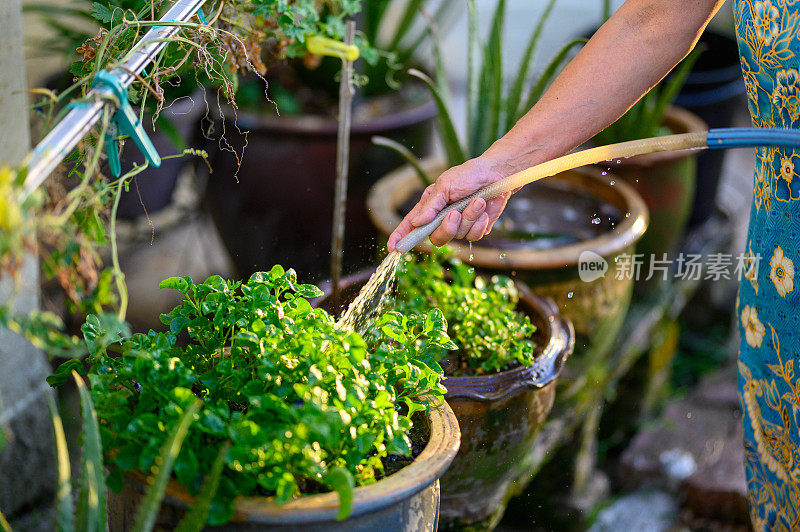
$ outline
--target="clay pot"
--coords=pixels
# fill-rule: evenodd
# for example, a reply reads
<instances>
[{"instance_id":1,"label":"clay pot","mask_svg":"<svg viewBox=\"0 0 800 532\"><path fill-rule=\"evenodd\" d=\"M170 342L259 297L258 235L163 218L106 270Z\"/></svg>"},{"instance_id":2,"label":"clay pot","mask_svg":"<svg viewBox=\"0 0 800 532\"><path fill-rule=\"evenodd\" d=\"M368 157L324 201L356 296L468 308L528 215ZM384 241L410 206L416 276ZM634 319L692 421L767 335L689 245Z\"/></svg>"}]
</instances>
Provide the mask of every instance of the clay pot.
<instances>
[{"instance_id":1,"label":"clay pot","mask_svg":"<svg viewBox=\"0 0 800 532\"><path fill-rule=\"evenodd\" d=\"M536 436L548 417L554 401L556 382L566 359L572 352L574 345L574 332L570 323L561 317L552 301L533 295L524 283L516 282L521 297L518 309L529 316L537 329L534 338L539 352L532 366L516 368L492 375L455 377L447 377L443 383L448 390L445 398L457 417L461 433L461 447L450 468L442 478L441 529L468 527L472 529L491 529L500 521L513 486L528 481L525 457L532 451ZM342 300L349 303L375 270L367 270L346 278L342 284ZM321 285L326 295L313 302L325 308L330 283Z\"/></svg>"},{"instance_id":2,"label":"clay pot","mask_svg":"<svg viewBox=\"0 0 800 532\"><path fill-rule=\"evenodd\" d=\"M653 153L598 165L604 169L608 169L631 185L643 198L650 213L650 223L646 233L637 246L637 253L644 254L645 259L653 255L660 260L663 254L673 252L685 230L691 213L694 197L698 152L694 150ZM707 131L707 126L700 118L687 110L676 107L670 107L665 114L663 124L674 134ZM647 274L647 266L643 265L642 270Z\"/></svg>"},{"instance_id":3,"label":"clay pot","mask_svg":"<svg viewBox=\"0 0 800 532\"><path fill-rule=\"evenodd\" d=\"M240 498L235 505L233 519L228 524L214 529L233 531L352 531L373 532L377 530L412 532L437 530L440 495L439 479L453 459L459 447L459 433L456 418L449 406L444 405L430 410L427 418L429 425L429 440L423 451L409 466L373 484L355 488L350 518L337 522L338 495L333 492L302 497L282 505L276 504L271 498L257 497ZM129 475L121 494L109 493L109 528L112 532L129 530L145 489L144 478L140 475ZM169 485L156 522L156 529L174 530L193 499L174 479Z\"/></svg>"},{"instance_id":4,"label":"clay pot","mask_svg":"<svg viewBox=\"0 0 800 532\"><path fill-rule=\"evenodd\" d=\"M274 264L293 265L303 282L315 282L330 277L330 262L337 135L337 119L310 115L276 117L226 109L224 118L216 116L214 129L217 133L224 131L226 140L234 150L218 148L218 138L209 144L213 173L209 176L204 202L240 275L246 279L254 271L268 270ZM367 191L377 178L402 164L402 160L386 148L372 145L371 136L378 135L389 137L424 155L429 148L436 108L431 99L409 102L396 95L382 99L383 106L372 100L367 100L355 107L350 142L350 157L345 234L344 267L346 272L353 272L368 265L374 255L377 236L364 207Z\"/></svg>"},{"instance_id":5,"label":"clay pot","mask_svg":"<svg viewBox=\"0 0 800 532\"><path fill-rule=\"evenodd\" d=\"M628 185L591 167L565 172L526 186L511 198L505 213L489 236L469 247L467 241L455 241L448 244L457 257L488 274L503 273L524 281L534 293L554 300L561 316L573 323L577 337L575 355L579 359L589 350L601 353L609 347L619 331L629 306L634 279L624 274L619 257L633 254L636 243L648 227L648 210L642 198ZM370 216L384 239L401 222L401 214L421 195L422 185L412 168L405 167L384 177L371 190L366 202ZM576 230L566 237L542 238L535 247L529 237L521 239L502 229L504 218L512 211L522 218L536 219L538 225L551 232ZM438 175L446 168L443 162L428 160L423 167L432 175ZM583 281L578 267L591 263L608 265L606 273L583 271ZM425 254L431 250L428 240L414 249ZM592 221L604 217L595 230ZM604 209L618 214L604 214Z\"/></svg>"}]
</instances>

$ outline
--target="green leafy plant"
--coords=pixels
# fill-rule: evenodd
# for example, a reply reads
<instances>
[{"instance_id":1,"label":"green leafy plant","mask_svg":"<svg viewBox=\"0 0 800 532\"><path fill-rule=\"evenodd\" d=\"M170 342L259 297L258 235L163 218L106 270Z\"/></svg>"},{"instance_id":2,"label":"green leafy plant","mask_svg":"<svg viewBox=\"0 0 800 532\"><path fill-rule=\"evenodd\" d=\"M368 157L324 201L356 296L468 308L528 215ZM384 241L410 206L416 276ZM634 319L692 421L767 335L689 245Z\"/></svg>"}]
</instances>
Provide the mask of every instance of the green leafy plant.
<instances>
[{"instance_id":1,"label":"green leafy plant","mask_svg":"<svg viewBox=\"0 0 800 532\"><path fill-rule=\"evenodd\" d=\"M703 46L698 46L686 57L669 77L654 87L620 118L593 138L596 145L603 145L658 136L673 133L663 123L665 113L668 107L674 100L680 91L695 62L703 51Z\"/></svg>"},{"instance_id":2,"label":"green leafy plant","mask_svg":"<svg viewBox=\"0 0 800 532\"><path fill-rule=\"evenodd\" d=\"M537 79L529 80L530 65L539 41L543 28L551 13L556 0L549 1L528 42L510 87L504 87L503 76L503 32L506 4L505 0L498 0L496 5L486 43L482 42L478 34L478 18L474 0L467 0L469 13L467 87L467 137L462 141L457 134L450 103L451 97L439 43L434 38L435 81L420 71L412 69L409 74L422 80L430 89L439 110L438 120L439 128L448 166L455 166L481 154L496 140L508 131L538 100L574 48L584 43L585 39L574 40L562 47ZM389 139L377 137L378 142L394 149L410 163L414 158L396 142ZM416 165L420 179L427 183L431 179Z\"/></svg>"},{"instance_id":3,"label":"green leafy plant","mask_svg":"<svg viewBox=\"0 0 800 532\"><path fill-rule=\"evenodd\" d=\"M525 366L532 364L535 356L535 344L531 338L536 329L528 317L517 310L519 294L512 280L504 276L494 276L489 279L476 275L473 269L457 259L447 259L448 251L444 248L424 256L405 255L397 274L397 299L394 308L402 313L421 313L433 308L440 309L446 321L448 334L458 348L454 353L440 349L438 356L448 375L479 375L495 373L520 365Z\"/></svg>"},{"instance_id":4,"label":"green leafy plant","mask_svg":"<svg viewBox=\"0 0 800 532\"><path fill-rule=\"evenodd\" d=\"M122 332L105 331L100 319L89 320L83 329L91 353L89 377L109 469L108 487L117 490L123 485L123 471L148 471L155 465L169 428L194 402L202 401L197 422L188 427L181 451L174 458L174 476L191 494L203 494L202 473L220 471L213 480L217 487L207 510L209 523L224 523L232 514L234 497L241 495L273 496L280 504L303 494L334 490L340 495L340 519L348 516L353 487L372 483L388 472L385 463L390 457L412 458L412 417L443 397L442 371L434 355L454 346L447 336L444 319L437 309L416 316L387 312L366 337L340 329L324 310L312 308L307 299L322 294L315 286L297 284L295 272L276 266L269 272L255 273L247 283L226 281L216 275L197 285L188 277L168 278L159 286L180 291L186 299L162 319L170 332L126 335ZM76 363L58 368L50 382L61 383ZM222 457L207 450L227 448ZM111 342L120 356L107 354Z\"/></svg>"},{"instance_id":5,"label":"green leafy plant","mask_svg":"<svg viewBox=\"0 0 800 532\"><path fill-rule=\"evenodd\" d=\"M83 444L80 475L77 495L73 494L72 479L69 451L61 418L51 393L47 396L53 424L57 463L57 482L55 508L55 527L61 532L69 532L73 530L102 532L106 530L106 486L100 428L94 405L84 380L73 370L63 373L70 373L77 386L81 408ZM198 400L181 413L178 421L170 431L153 469L154 477L158 480L147 488L142 505L138 509L132 530L139 531L152 530L160 503L164 495L166 482L161 479L169 477L175 457L180 450L187 428L196 418L199 405ZM201 527L194 526L183 530L200 530ZM192 524L186 520L187 526Z\"/></svg>"}]
</instances>

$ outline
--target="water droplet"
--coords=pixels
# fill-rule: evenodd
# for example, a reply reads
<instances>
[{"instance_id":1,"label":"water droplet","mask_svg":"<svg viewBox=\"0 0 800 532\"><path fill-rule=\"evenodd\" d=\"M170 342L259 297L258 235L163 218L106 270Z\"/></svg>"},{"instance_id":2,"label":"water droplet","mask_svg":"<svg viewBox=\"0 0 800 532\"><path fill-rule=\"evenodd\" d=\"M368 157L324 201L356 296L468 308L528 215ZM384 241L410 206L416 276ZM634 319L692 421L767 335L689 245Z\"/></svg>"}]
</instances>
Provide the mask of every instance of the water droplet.
<instances>
[{"instance_id":1,"label":"water droplet","mask_svg":"<svg viewBox=\"0 0 800 532\"><path fill-rule=\"evenodd\" d=\"M502 260L506 258L506 253L500 253L499 257L501 261Z\"/></svg>"},{"instance_id":2,"label":"water droplet","mask_svg":"<svg viewBox=\"0 0 800 532\"><path fill-rule=\"evenodd\" d=\"M601 219L599 217L595 216L592 220L592 224L597 225L598 225L601 223Z\"/></svg>"},{"instance_id":3,"label":"water droplet","mask_svg":"<svg viewBox=\"0 0 800 532\"><path fill-rule=\"evenodd\" d=\"M470 267L468 270L468 271L470 274L475 272L475 268L474 267Z\"/></svg>"},{"instance_id":4,"label":"water droplet","mask_svg":"<svg viewBox=\"0 0 800 532\"><path fill-rule=\"evenodd\" d=\"M471 241L469 241L469 261L473 261L474 260L473 247L473 242Z\"/></svg>"},{"instance_id":5,"label":"water droplet","mask_svg":"<svg viewBox=\"0 0 800 532\"><path fill-rule=\"evenodd\" d=\"M571 299L574 297L574 292L569 292L567 295L568 298Z\"/></svg>"},{"instance_id":6,"label":"water droplet","mask_svg":"<svg viewBox=\"0 0 800 532\"><path fill-rule=\"evenodd\" d=\"M608 172L606 171L602 171L601 174L602 175L604 176L608 174Z\"/></svg>"},{"instance_id":7,"label":"water droplet","mask_svg":"<svg viewBox=\"0 0 800 532\"><path fill-rule=\"evenodd\" d=\"M615 185L615 181L613 180L611 180L610 183L611 186L614 186Z\"/></svg>"},{"instance_id":8,"label":"water droplet","mask_svg":"<svg viewBox=\"0 0 800 532\"><path fill-rule=\"evenodd\" d=\"M630 216L630 212L627 212L625 215L626 218L629 218Z\"/></svg>"}]
</instances>

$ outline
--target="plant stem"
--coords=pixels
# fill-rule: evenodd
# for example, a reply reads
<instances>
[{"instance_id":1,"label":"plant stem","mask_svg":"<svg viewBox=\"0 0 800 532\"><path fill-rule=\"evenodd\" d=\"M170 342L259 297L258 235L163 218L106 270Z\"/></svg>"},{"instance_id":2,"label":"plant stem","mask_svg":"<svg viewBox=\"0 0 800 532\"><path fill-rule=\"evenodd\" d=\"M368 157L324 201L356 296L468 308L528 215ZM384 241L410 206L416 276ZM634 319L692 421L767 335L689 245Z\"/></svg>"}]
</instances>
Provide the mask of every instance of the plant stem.
<instances>
[{"instance_id":1,"label":"plant stem","mask_svg":"<svg viewBox=\"0 0 800 532\"><path fill-rule=\"evenodd\" d=\"M349 159L349 147L352 104L354 93L352 82L353 70L353 65L351 61L343 60L341 75L339 101L339 121L337 137L336 179L333 220L333 231L331 249L331 276L332 290L331 297L334 310L338 308L340 295L340 282L342 270L344 230ZM355 35L355 22L351 20L346 23L345 43L349 45L353 44Z\"/></svg>"},{"instance_id":2,"label":"plant stem","mask_svg":"<svg viewBox=\"0 0 800 532\"><path fill-rule=\"evenodd\" d=\"M128 299L127 287L125 281L125 276L119 265L116 231L116 225L117 211L124 183L120 182L117 189L114 202L111 213L110 224L110 235L112 258L112 263L116 284L120 299L120 305L118 315L120 321L125 321Z\"/></svg>"}]
</instances>

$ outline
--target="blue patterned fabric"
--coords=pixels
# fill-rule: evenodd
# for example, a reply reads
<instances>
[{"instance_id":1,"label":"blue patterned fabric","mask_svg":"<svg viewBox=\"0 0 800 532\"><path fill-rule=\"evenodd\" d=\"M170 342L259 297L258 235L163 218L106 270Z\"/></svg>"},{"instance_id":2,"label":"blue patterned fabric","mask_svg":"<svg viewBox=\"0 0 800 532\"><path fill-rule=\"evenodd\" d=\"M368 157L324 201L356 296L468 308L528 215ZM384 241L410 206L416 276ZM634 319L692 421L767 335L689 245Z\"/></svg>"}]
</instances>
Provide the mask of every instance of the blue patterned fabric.
<instances>
[{"instance_id":1,"label":"blue patterned fabric","mask_svg":"<svg viewBox=\"0 0 800 532\"><path fill-rule=\"evenodd\" d=\"M800 367L795 360L800 352L800 321L794 264L798 260L800 236L800 155L794 151L772 148L759 148L756 152L754 195L747 242L747 271L740 287L737 308L741 338L739 361L739 388L745 428L745 461L752 523L756 530L800 530ZM735 0L734 6L741 62L753 126L800 128L800 0Z\"/></svg>"}]
</instances>

